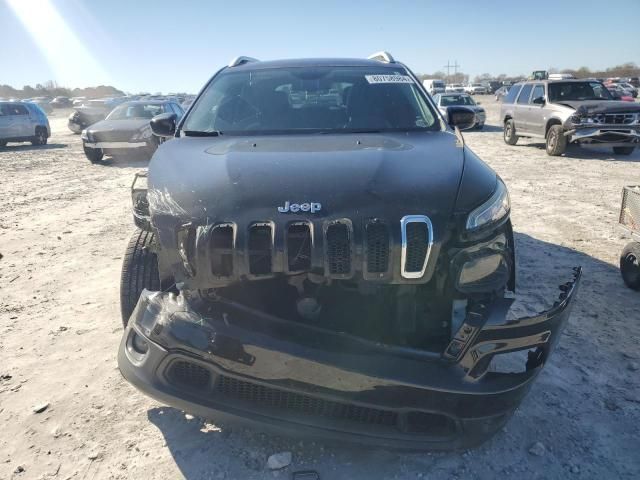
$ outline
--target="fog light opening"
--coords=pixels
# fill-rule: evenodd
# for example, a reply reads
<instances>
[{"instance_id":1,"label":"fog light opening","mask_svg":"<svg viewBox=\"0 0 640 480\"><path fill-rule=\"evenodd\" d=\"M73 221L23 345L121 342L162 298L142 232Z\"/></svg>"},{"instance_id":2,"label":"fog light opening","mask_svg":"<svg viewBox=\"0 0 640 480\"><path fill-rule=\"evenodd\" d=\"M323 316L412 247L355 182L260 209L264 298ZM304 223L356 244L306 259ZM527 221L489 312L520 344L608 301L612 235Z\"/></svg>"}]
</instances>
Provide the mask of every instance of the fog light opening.
<instances>
[{"instance_id":1,"label":"fog light opening","mask_svg":"<svg viewBox=\"0 0 640 480\"><path fill-rule=\"evenodd\" d=\"M149 347L148 342L140 335L133 329L130 336L130 340L129 344L130 346L130 350L139 357L142 357L148 353Z\"/></svg>"}]
</instances>

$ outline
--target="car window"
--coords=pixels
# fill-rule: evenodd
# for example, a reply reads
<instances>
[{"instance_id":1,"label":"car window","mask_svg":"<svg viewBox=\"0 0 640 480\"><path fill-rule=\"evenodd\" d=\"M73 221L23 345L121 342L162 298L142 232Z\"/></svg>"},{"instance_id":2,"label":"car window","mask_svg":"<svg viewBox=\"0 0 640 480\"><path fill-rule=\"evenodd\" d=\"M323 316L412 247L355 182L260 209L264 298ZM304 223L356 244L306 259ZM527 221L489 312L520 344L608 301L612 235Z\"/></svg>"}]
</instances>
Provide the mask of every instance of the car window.
<instances>
[{"instance_id":1,"label":"car window","mask_svg":"<svg viewBox=\"0 0 640 480\"><path fill-rule=\"evenodd\" d=\"M544 97L544 87L542 84L538 84L534 86L532 95L531 96L531 103L535 99L540 97Z\"/></svg>"},{"instance_id":2,"label":"car window","mask_svg":"<svg viewBox=\"0 0 640 480\"><path fill-rule=\"evenodd\" d=\"M220 131L226 134L290 133L326 132L347 133L351 131L386 131L437 130L441 128L437 118L421 89L403 68L335 66L275 68L250 71L225 71L214 78L192 108L183 126L184 130L197 132Z\"/></svg>"},{"instance_id":3,"label":"car window","mask_svg":"<svg viewBox=\"0 0 640 480\"><path fill-rule=\"evenodd\" d=\"M505 87L508 88L508 92L506 96L504 98L503 103L512 103L514 102L517 95L521 88L521 85L515 85L511 87Z\"/></svg>"},{"instance_id":4,"label":"car window","mask_svg":"<svg viewBox=\"0 0 640 480\"><path fill-rule=\"evenodd\" d=\"M525 84L521 90L521 91L518 97L517 103L520 104L524 104L528 103L530 94L532 89L532 85L530 84Z\"/></svg>"},{"instance_id":5,"label":"car window","mask_svg":"<svg viewBox=\"0 0 640 480\"><path fill-rule=\"evenodd\" d=\"M438 104L439 106L440 98L440 94L437 94L433 96L433 99L437 106Z\"/></svg>"},{"instance_id":6,"label":"car window","mask_svg":"<svg viewBox=\"0 0 640 480\"><path fill-rule=\"evenodd\" d=\"M574 101L593 100L607 100L612 99L611 95L601 82L555 82L548 85L548 98L550 102Z\"/></svg>"},{"instance_id":7,"label":"car window","mask_svg":"<svg viewBox=\"0 0 640 480\"><path fill-rule=\"evenodd\" d=\"M163 104L158 104L133 103L131 104L123 104L117 107L107 116L106 120L142 119L150 119L163 112Z\"/></svg>"},{"instance_id":8,"label":"car window","mask_svg":"<svg viewBox=\"0 0 640 480\"><path fill-rule=\"evenodd\" d=\"M467 95L443 95L441 99L441 106L445 106L462 105L471 106L475 105L475 101L471 97Z\"/></svg>"},{"instance_id":9,"label":"car window","mask_svg":"<svg viewBox=\"0 0 640 480\"><path fill-rule=\"evenodd\" d=\"M173 103L172 106L176 114L180 117L184 114L184 110L177 104Z\"/></svg>"}]
</instances>

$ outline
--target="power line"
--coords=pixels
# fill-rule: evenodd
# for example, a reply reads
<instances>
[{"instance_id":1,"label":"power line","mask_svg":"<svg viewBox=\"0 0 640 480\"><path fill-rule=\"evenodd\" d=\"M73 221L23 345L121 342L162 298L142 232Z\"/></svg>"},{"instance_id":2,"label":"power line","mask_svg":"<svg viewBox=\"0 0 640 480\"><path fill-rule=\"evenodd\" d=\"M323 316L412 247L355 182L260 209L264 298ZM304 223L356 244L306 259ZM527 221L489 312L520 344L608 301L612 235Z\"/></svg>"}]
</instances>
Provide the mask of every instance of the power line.
<instances>
[{"instance_id":1,"label":"power line","mask_svg":"<svg viewBox=\"0 0 640 480\"><path fill-rule=\"evenodd\" d=\"M454 75L457 75L457 71L460 66L457 62L457 60L454 60L454 64L451 64L449 60L448 60L446 65L444 67L447 71L447 79L451 78L450 77L450 71L453 67L454 71Z\"/></svg>"}]
</instances>

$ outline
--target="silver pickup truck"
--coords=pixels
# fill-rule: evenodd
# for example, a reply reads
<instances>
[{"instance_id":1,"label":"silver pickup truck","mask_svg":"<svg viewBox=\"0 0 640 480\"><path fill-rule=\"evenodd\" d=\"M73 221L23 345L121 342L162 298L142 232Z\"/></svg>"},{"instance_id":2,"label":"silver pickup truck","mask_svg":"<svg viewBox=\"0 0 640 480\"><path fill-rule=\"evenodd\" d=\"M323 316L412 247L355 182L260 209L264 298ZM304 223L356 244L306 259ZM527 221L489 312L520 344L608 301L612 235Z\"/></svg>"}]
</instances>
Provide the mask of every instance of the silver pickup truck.
<instances>
[{"instance_id":1,"label":"silver pickup truck","mask_svg":"<svg viewBox=\"0 0 640 480\"><path fill-rule=\"evenodd\" d=\"M501 118L504 129L504 141L510 145L515 145L520 137L545 138L547 154L556 156L564 153L568 144L573 143L588 146L610 146L617 155L630 155L640 143L640 104L616 101L602 83L589 80L533 80L515 84L505 97L501 106Z\"/></svg>"}]
</instances>

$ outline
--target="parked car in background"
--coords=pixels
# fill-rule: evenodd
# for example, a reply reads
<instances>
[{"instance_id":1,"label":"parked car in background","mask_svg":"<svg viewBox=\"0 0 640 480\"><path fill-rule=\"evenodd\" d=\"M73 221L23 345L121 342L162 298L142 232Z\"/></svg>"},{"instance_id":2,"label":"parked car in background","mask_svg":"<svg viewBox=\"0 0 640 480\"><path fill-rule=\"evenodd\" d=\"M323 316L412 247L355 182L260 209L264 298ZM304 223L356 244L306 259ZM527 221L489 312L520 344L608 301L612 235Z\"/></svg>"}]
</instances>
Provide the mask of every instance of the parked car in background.
<instances>
[{"instance_id":1,"label":"parked car in background","mask_svg":"<svg viewBox=\"0 0 640 480\"><path fill-rule=\"evenodd\" d=\"M434 95L433 99L441 113L448 119L448 109L453 106L463 106L468 108L474 112L476 120L473 128L479 129L483 129L486 119L486 113L483 107L477 102L467 93L446 93Z\"/></svg>"},{"instance_id":2,"label":"parked car in background","mask_svg":"<svg viewBox=\"0 0 640 480\"><path fill-rule=\"evenodd\" d=\"M479 83L470 83L464 87L464 91L469 94L473 95L478 94L486 94L487 90L485 86Z\"/></svg>"},{"instance_id":3,"label":"parked car in background","mask_svg":"<svg viewBox=\"0 0 640 480\"><path fill-rule=\"evenodd\" d=\"M72 101L67 97L62 96L58 96L53 99L50 103L50 105L54 108L68 108L72 106Z\"/></svg>"},{"instance_id":4,"label":"parked car in background","mask_svg":"<svg viewBox=\"0 0 640 480\"><path fill-rule=\"evenodd\" d=\"M50 104L51 100L49 97L35 97L33 98L21 100L22 102L27 103L31 103L39 106L41 110L47 114L53 113L53 108Z\"/></svg>"},{"instance_id":5,"label":"parked car in background","mask_svg":"<svg viewBox=\"0 0 640 480\"><path fill-rule=\"evenodd\" d=\"M611 94L613 99L622 101L633 102L635 101L633 96L632 96L626 91L617 85L615 84L608 84L610 85L605 85L607 89Z\"/></svg>"},{"instance_id":6,"label":"parked car in background","mask_svg":"<svg viewBox=\"0 0 640 480\"><path fill-rule=\"evenodd\" d=\"M154 116L165 113L174 113L179 120L185 112L176 102L157 101L134 101L122 104L116 107L105 119L94 124L82 131L81 137L85 154L88 160L94 163L100 162L104 155L129 155L133 153L141 153L150 159L160 142L160 138L152 133L149 122Z\"/></svg>"},{"instance_id":7,"label":"parked car in background","mask_svg":"<svg viewBox=\"0 0 640 480\"><path fill-rule=\"evenodd\" d=\"M37 104L29 102L0 102L0 147L6 146L8 142L23 142L28 141L35 145L46 145L51 132L48 119L44 111Z\"/></svg>"},{"instance_id":8,"label":"parked car in background","mask_svg":"<svg viewBox=\"0 0 640 480\"><path fill-rule=\"evenodd\" d=\"M87 127L96 123L101 120L105 119L108 114L118 105L122 102L120 97L116 98L110 98L87 100L83 100L80 106L74 106L74 110L70 115L68 119L68 128L73 132L79 134Z\"/></svg>"},{"instance_id":9,"label":"parked car in background","mask_svg":"<svg viewBox=\"0 0 640 480\"><path fill-rule=\"evenodd\" d=\"M444 93L446 88L445 82L440 79L424 79L423 84L424 88L432 95L439 93Z\"/></svg>"},{"instance_id":10,"label":"parked car in background","mask_svg":"<svg viewBox=\"0 0 640 480\"><path fill-rule=\"evenodd\" d=\"M494 92L494 93L496 101L502 101L505 96L506 96L508 92L511 87L509 86L503 86L499 88Z\"/></svg>"},{"instance_id":11,"label":"parked car in background","mask_svg":"<svg viewBox=\"0 0 640 480\"><path fill-rule=\"evenodd\" d=\"M465 89L463 84L447 84L445 88L445 93L452 92L464 93Z\"/></svg>"},{"instance_id":12,"label":"parked car in background","mask_svg":"<svg viewBox=\"0 0 640 480\"><path fill-rule=\"evenodd\" d=\"M620 86L623 89L630 93L630 94L633 98L637 98L638 94L638 89L629 83L625 82L621 82L616 85Z\"/></svg>"},{"instance_id":13,"label":"parked car in background","mask_svg":"<svg viewBox=\"0 0 640 480\"><path fill-rule=\"evenodd\" d=\"M502 87L502 82L496 81L484 81L486 82L482 82L482 84L485 88L487 94L494 94L498 89Z\"/></svg>"},{"instance_id":14,"label":"parked car in background","mask_svg":"<svg viewBox=\"0 0 640 480\"><path fill-rule=\"evenodd\" d=\"M640 78L638 77L632 77L629 79L629 83L635 87L638 88L640 88Z\"/></svg>"},{"instance_id":15,"label":"parked car in background","mask_svg":"<svg viewBox=\"0 0 640 480\"><path fill-rule=\"evenodd\" d=\"M546 142L546 150L549 155L560 155L564 153L568 144L575 143L585 146L610 146L617 155L630 155L636 146L640 145L640 104L616 101L608 90L602 83L594 81L575 80L547 81L528 81L514 85L501 104L501 117L504 128L504 141L510 145L515 145L520 137L543 138Z\"/></svg>"}]
</instances>

